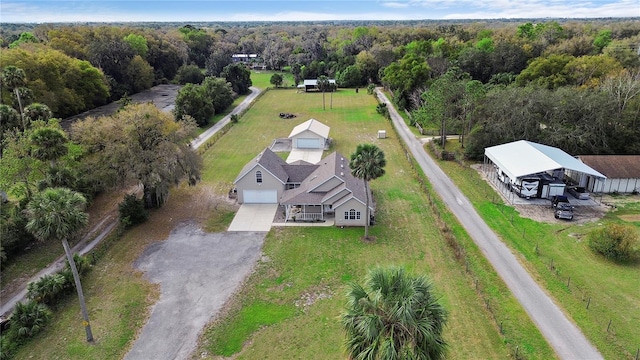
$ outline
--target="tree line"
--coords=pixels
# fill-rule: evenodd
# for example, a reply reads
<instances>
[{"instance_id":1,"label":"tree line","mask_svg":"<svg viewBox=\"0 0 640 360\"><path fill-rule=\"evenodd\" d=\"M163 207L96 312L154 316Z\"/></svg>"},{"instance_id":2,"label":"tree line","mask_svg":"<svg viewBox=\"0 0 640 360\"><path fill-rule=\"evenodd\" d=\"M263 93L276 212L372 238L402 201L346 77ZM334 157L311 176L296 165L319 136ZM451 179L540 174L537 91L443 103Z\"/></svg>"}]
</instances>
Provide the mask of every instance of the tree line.
<instances>
[{"instance_id":1,"label":"tree line","mask_svg":"<svg viewBox=\"0 0 640 360\"><path fill-rule=\"evenodd\" d=\"M141 173L137 180L145 183L145 200L148 206L161 205L169 184L185 175L193 181L198 177L179 162L164 166L160 183L150 183L156 172L134 163L138 157L104 150L116 149L103 140L109 139L141 150L130 153L137 156L166 140L175 144L155 154L161 158L185 144L185 135L196 125L203 125L231 104L236 95L247 93L252 80L246 66L233 62L233 53L258 54L257 61L267 69L290 71L295 80L335 78L339 86L366 86L380 83L392 92L395 104L411 112L412 121L443 135L460 134L467 157L480 158L485 147L522 138L560 147L573 154L640 154L640 76L638 51L640 25L637 21L605 20L582 21L498 22L425 22L418 26L411 22L339 23L213 25L156 24L152 26L112 25L43 25L14 27L14 34L4 27L0 37L2 72L0 119L1 189L20 199L29 199L33 193L50 185L70 187L90 196L124 180L123 173ZM43 154L38 141L61 142L68 137L51 118L69 116L167 81L186 85L178 95L173 121L177 134L165 134L149 128L147 134L155 140L136 139L123 132L125 123L139 121L139 112L150 114L161 124L170 120L148 108L125 109L107 120L85 120L104 133L104 138L95 137L98 131L82 130L82 123L56 154ZM128 168L102 168L104 163L129 160ZM196 164L197 160L185 158L185 163ZM140 121L135 126L152 126Z\"/></svg>"}]
</instances>

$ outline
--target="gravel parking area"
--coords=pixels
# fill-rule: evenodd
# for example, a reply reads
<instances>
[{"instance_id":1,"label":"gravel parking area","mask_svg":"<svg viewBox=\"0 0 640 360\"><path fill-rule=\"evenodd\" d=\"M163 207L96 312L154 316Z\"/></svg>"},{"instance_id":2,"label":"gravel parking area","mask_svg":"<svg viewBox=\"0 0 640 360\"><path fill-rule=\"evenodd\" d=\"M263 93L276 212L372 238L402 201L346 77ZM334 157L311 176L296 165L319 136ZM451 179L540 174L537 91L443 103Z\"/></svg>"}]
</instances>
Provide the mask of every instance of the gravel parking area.
<instances>
[{"instance_id":1,"label":"gravel parking area","mask_svg":"<svg viewBox=\"0 0 640 360\"><path fill-rule=\"evenodd\" d=\"M174 229L167 240L149 246L133 266L144 272L149 281L160 284L161 290L160 300L151 308L151 315L125 359L186 359L195 350L199 333L203 328L222 308L252 270L261 253L261 249L266 232L204 233L196 224L188 223Z\"/></svg>"}]
</instances>

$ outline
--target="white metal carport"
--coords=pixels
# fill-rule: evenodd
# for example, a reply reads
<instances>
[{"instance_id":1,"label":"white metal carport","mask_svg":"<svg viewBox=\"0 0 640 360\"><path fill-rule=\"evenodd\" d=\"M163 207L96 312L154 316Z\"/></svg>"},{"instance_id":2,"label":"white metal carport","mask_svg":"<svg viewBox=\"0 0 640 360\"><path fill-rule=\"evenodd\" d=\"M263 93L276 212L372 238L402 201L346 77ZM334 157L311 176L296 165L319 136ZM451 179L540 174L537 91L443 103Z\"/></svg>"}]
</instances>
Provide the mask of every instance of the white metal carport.
<instances>
[{"instance_id":1,"label":"white metal carport","mask_svg":"<svg viewBox=\"0 0 640 360\"><path fill-rule=\"evenodd\" d=\"M523 140L513 142L496 146L485 148L485 152L483 170L488 178L496 180L497 175L493 168L496 167L503 173L511 179L517 179L530 175L561 170L569 170L604 183L607 177L593 169L584 163L560 149L553 147ZM582 184L583 179L575 179ZM494 166L489 166L491 162Z\"/></svg>"}]
</instances>

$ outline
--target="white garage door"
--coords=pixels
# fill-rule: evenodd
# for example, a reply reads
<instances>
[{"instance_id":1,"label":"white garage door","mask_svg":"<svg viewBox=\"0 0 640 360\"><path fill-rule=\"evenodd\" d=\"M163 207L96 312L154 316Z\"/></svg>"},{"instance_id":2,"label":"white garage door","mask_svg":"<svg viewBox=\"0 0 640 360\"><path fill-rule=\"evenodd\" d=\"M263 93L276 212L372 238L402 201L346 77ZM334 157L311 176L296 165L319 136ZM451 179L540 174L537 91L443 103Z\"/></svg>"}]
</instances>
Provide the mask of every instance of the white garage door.
<instances>
[{"instance_id":1,"label":"white garage door","mask_svg":"<svg viewBox=\"0 0 640 360\"><path fill-rule=\"evenodd\" d=\"M309 148L316 149L320 148L320 139L316 138L301 138L297 139L297 148Z\"/></svg>"},{"instance_id":2,"label":"white garage door","mask_svg":"<svg viewBox=\"0 0 640 360\"><path fill-rule=\"evenodd\" d=\"M243 199L244 203L277 203L277 190L243 190Z\"/></svg>"}]
</instances>

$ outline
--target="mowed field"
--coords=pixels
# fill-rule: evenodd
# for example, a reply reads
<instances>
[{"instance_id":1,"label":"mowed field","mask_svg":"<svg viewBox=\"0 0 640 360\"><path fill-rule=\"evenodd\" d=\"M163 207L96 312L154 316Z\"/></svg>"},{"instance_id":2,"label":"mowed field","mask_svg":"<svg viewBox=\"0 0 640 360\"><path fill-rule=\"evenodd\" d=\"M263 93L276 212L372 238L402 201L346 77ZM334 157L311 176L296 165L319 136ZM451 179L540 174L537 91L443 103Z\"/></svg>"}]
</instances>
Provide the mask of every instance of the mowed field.
<instances>
[{"instance_id":1,"label":"mowed field","mask_svg":"<svg viewBox=\"0 0 640 360\"><path fill-rule=\"evenodd\" d=\"M338 319L345 306L347 285L352 281L361 281L368 269L377 266L400 265L417 274L425 274L432 279L450 316L445 335L450 344L448 357L452 359L488 359L507 358L517 345L521 354L528 358L553 359L554 354L521 309L511 303L508 310L510 320L518 329L503 336L474 287L474 279L465 273L464 266L456 261L450 248L443 239L425 194L421 190L389 122L375 112L376 100L364 90L356 94L354 89L341 89L336 94L325 94L326 110L323 106L322 93L298 93L294 90L273 90L266 92L240 121L204 155L205 171L202 182L225 194L242 167L276 138L287 137L293 127L313 117L331 127L332 148L325 155L336 150L348 158L359 143L374 143L384 151L387 159L386 175L372 182L371 186L377 203L376 224L370 231L377 239L372 243L365 243L360 240L364 230L360 228L274 228L267 236L263 258L241 292L229 306L227 313L206 330L194 358L212 358L240 353L238 358L255 359L335 359L344 357L343 337ZM502 296L510 297L494 274L491 287ZM285 120L277 117L281 111L296 114L298 118ZM387 130L388 139L376 139L377 130ZM469 249L470 254L478 259L477 250Z\"/></svg>"}]
</instances>

